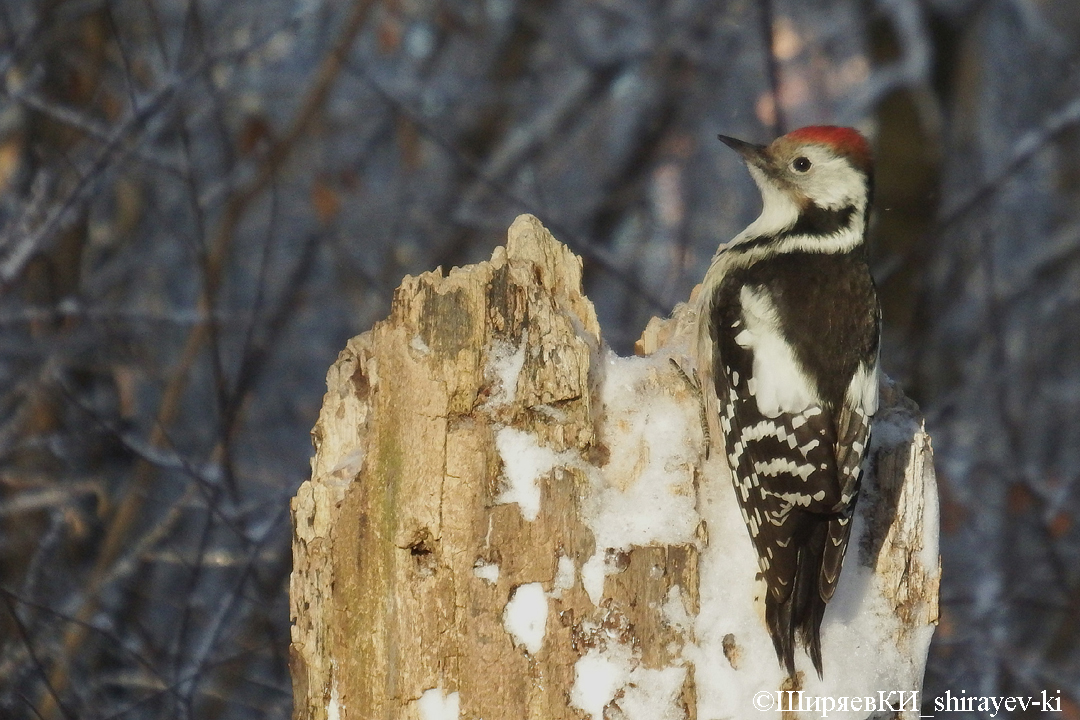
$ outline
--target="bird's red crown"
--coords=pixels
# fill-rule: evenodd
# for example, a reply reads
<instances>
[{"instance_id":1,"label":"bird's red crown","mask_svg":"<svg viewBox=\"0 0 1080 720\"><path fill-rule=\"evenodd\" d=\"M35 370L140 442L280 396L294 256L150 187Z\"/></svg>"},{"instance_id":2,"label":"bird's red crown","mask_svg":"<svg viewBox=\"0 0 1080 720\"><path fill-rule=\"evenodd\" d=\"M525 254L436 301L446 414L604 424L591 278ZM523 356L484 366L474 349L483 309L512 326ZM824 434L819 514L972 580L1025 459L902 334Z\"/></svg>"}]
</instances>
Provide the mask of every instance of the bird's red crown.
<instances>
[{"instance_id":1,"label":"bird's red crown","mask_svg":"<svg viewBox=\"0 0 1080 720\"><path fill-rule=\"evenodd\" d=\"M786 137L797 142L812 142L826 145L850 158L855 164L868 173L872 163L870 146L864 136L853 128L837 126L807 126L791 132Z\"/></svg>"}]
</instances>

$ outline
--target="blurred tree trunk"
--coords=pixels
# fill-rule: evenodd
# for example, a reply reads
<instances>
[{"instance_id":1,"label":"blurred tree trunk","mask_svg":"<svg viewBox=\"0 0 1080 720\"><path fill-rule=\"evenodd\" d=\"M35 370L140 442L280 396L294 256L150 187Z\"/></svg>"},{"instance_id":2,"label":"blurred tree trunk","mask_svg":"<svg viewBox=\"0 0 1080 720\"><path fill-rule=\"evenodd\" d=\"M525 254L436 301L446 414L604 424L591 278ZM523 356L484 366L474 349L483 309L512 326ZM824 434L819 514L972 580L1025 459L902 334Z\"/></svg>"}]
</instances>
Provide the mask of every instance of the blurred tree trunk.
<instances>
[{"instance_id":1,"label":"blurred tree trunk","mask_svg":"<svg viewBox=\"0 0 1080 720\"><path fill-rule=\"evenodd\" d=\"M704 508L685 541L602 548L595 532L598 495L610 486L622 492L637 481L651 452L644 446L637 460L611 457L622 428L609 415L597 386L618 360L604 353L592 304L581 294L581 262L530 216L521 216L489 262L405 279L396 293L390 318L350 341L328 374L328 390L314 434L312 476L293 499L294 569L291 583L292 667L296 718L478 718L582 718L614 706L617 717L642 717L643 709L665 707L669 717L697 718L700 672L688 658L700 648L713 654L748 687L802 688L770 683L774 676L750 677L752 660L773 653L762 628L729 634L711 645L693 624L702 606L700 570L703 554L714 549L718 568L750 546L742 522L717 524ZM869 525L885 517L884 525L863 535L874 566L891 575L891 608L908 630L931 628L937 617L936 505L921 502L934 491L928 441L923 434L895 452L883 452L878 463L884 478L865 505ZM670 398L694 427L697 456L672 487L694 501L700 481L732 495L721 461L704 461L696 395L687 376L666 359L650 367L652 390ZM638 349L678 360L693 326L691 314L683 307L672 320L650 324ZM579 663L586 654L621 678L598 704L588 685L601 677ZM913 643L898 642L896 655L921 677L929 633ZM522 466L536 468L536 502L520 491ZM588 559L601 559L600 598L587 576ZM753 562L745 591L734 594L753 608ZM533 449L504 442L528 435ZM894 390L890 405L911 411ZM724 584L744 581L721 569ZM649 697L660 686L669 698ZM673 595L684 612L671 609ZM628 467L625 476L607 470Z\"/></svg>"}]
</instances>

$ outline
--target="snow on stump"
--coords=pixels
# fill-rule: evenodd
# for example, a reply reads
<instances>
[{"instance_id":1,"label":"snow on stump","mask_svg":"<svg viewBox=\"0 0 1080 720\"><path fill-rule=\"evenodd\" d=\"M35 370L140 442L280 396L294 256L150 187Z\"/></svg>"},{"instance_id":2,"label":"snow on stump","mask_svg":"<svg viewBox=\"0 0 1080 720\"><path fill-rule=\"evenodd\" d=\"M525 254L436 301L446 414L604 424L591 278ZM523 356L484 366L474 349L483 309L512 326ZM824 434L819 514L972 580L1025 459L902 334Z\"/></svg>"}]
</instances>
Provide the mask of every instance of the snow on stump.
<instances>
[{"instance_id":1,"label":"snow on stump","mask_svg":"<svg viewBox=\"0 0 1080 720\"><path fill-rule=\"evenodd\" d=\"M292 645L295 717L307 719L524 720L700 720L821 717L824 704L798 710L798 699L831 698L828 718L918 717L912 693L919 689L938 606L937 499L929 440L915 406L885 380L869 464L841 582L822 623L824 681L800 650L795 682L782 673L765 627L755 555L738 509L722 452L706 458L699 400L692 382L693 311L681 305L669 320L651 322L638 344L639 357L619 358L604 346L592 304L581 293L581 262L532 216L519 216L489 262L405 279L395 295L390 317L349 342L328 374L328 390L313 437L312 475L293 499Z\"/></svg>"}]
</instances>

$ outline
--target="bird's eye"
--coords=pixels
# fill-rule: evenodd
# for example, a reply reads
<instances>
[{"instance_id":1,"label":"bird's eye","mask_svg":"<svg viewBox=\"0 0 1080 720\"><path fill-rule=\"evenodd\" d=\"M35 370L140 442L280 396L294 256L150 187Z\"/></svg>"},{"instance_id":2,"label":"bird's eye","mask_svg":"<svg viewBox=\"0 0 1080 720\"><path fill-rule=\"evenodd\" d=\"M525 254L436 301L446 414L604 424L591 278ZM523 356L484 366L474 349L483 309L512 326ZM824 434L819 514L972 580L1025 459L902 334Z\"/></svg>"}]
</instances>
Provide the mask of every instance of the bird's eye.
<instances>
[{"instance_id":1,"label":"bird's eye","mask_svg":"<svg viewBox=\"0 0 1080 720\"><path fill-rule=\"evenodd\" d=\"M805 156L799 156L792 163L792 167L796 172L805 173L811 168L811 161Z\"/></svg>"}]
</instances>

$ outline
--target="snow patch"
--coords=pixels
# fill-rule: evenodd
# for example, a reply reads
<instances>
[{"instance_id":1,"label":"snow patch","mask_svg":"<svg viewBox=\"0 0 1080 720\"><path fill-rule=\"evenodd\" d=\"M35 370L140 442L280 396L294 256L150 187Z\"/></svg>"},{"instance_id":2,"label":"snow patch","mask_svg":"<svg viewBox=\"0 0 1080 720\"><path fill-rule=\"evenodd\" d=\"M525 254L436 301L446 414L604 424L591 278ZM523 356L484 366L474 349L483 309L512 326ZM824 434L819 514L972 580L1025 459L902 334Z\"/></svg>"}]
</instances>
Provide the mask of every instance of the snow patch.
<instances>
[{"instance_id":1,"label":"snow patch","mask_svg":"<svg viewBox=\"0 0 1080 720\"><path fill-rule=\"evenodd\" d=\"M548 593L549 597L557 599L561 598L563 591L573 588L576 577L576 568L573 558L561 553L558 556L555 576L553 580L553 587L552 591Z\"/></svg>"},{"instance_id":2,"label":"snow patch","mask_svg":"<svg viewBox=\"0 0 1080 720\"><path fill-rule=\"evenodd\" d=\"M603 720L605 707L613 703L618 707L624 720L685 720L686 715L679 701L687 670L683 667L671 667L656 669L640 667L629 646L611 641L603 650L593 648L575 663L575 680L571 692L571 704L589 715L594 720Z\"/></svg>"},{"instance_id":3,"label":"snow patch","mask_svg":"<svg viewBox=\"0 0 1080 720\"><path fill-rule=\"evenodd\" d=\"M597 552L582 565L581 574L583 586L592 603L599 606L603 596L604 582L607 571L604 553Z\"/></svg>"},{"instance_id":4,"label":"snow patch","mask_svg":"<svg viewBox=\"0 0 1080 720\"><path fill-rule=\"evenodd\" d=\"M593 477L596 493L585 516L596 541L595 554L582 566L582 580L589 597L596 605L603 594L603 579L614 569L604 560L608 550L628 550L633 546L655 546L693 544L699 520L694 483L694 469L699 460L703 440L698 413L686 411L691 404L670 394L661 378L672 371L667 357L645 358L620 358L609 351L604 364L605 375L601 390L605 425L603 441L607 443L609 460Z\"/></svg>"},{"instance_id":5,"label":"snow patch","mask_svg":"<svg viewBox=\"0 0 1080 720\"><path fill-rule=\"evenodd\" d=\"M504 627L512 636L516 645L524 647L531 656L537 654L542 648L545 634L548 611L548 600L541 583L535 582L518 586L514 591L504 610L503 621Z\"/></svg>"},{"instance_id":6,"label":"snow patch","mask_svg":"<svg viewBox=\"0 0 1080 720\"><path fill-rule=\"evenodd\" d=\"M483 580L490 584L495 584L498 580L500 573L500 569L498 565L494 563L487 563L482 560L477 560L476 564L474 564L473 571L474 576Z\"/></svg>"},{"instance_id":7,"label":"snow patch","mask_svg":"<svg viewBox=\"0 0 1080 720\"><path fill-rule=\"evenodd\" d=\"M525 361L526 341L524 337L520 344L516 347L508 342L501 340L496 340L492 345L487 365L487 374L496 380L496 385L487 402L490 407L502 407L515 401L518 380Z\"/></svg>"},{"instance_id":8,"label":"snow patch","mask_svg":"<svg viewBox=\"0 0 1080 720\"><path fill-rule=\"evenodd\" d=\"M575 663L575 678L571 693L571 704L590 715L593 720L603 720L603 711L629 679L633 659L629 647L613 642L604 653L594 647Z\"/></svg>"},{"instance_id":9,"label":"snow patch","mask_svg":"<svg viewBox=\"0 0 1080 720\"><path fill-rule=\"evenodd\" d=\"M417 706L421 720L458 720L460 713L460 699L457 691L445 695L441 687L426 690L417 701Z\"/></svg>"},{"instance_id":10,"label":"snow patch","mask_svg":"<svg viewBox=\"0 0 1080 720\"><path fill-rule=\"evenodd\" d=\"M686 714L680 702L679 703L687 670L683 667L671 667L660 669L651 669L640 667L633 670L630 674L628 683L623 690L623 696L617 703L627 720L685 720Z\"/></svg>"},{"instance_id":11,"label":"snow patch","mask_svg":"<svg viewBox=\"0 0 1080 720\"><path fill-rule=\"evenodd\" d=\"M340 720L341 712L341 705L337 682L335 677L332 686L329 703L327 707L327 720Z\"/></svg>"},{"instance_id":12,"label":"snow patch","mask_svg":"<svg viewBox=\"0 0 1080 720\"><path fill-rule=\"evenodd\" d=\"M674 584L669 590L661 607L662 618L667 625L680 633L684 633L692 627L693 621L690 617L683 599L680 586Z\"/></svg>"},{"instance_id":13,"label":"snow patch","mask_svg":"<svg viewBox=\"0 0 1080 720\"><path fill-rule=\"evenodd\" d=\"M922 432L920 424L910 415L887 411L877 414L873 419L871 434L871 451L888 450L911 442L916 435Z\"/></svg>"},{"instance_id":14,"label":"snow patch","mask_svg":"<svg viewBox=\"0 0 1080 720\"><path fill-rule=\"evenodd\" d=\"M496 433L495 443L501 459L507 487L495 500L496 504L517 503L524 519L531 522L538 517L541 501L541 492L538 480L556 467L574 464L575 460L569 453L558 454L547 448L539 445L534 435L514 428L502 427Z\"/></svg>"},{"instance_id":15,"label":"snow patch","mask_svg":"<svg viewBox=\"0 0 1080 720\"><path fill-rule=\"evenodd\" d=\"M709 530L709 541L699 557L699 613L692 621L694 644L684 645L682 656L692 663L698 697L698 718L745 717L753 706L754 693L762 689L779 689L784 678L763 620L763 607L756 599L764 596L765 583L755 580L759 569L750 537L738 506L724 456L718 453L703 467L699 506ZM737 659L735 669L725 650L725 638L729 638L728 647ZM810 664L800 647L795 662ZM839 584L846 581L846 567ZM765 717L776 717L780 714L764 713Z\"/></svg>"},{"instance_id":16,"label":"snow patch","mask_svg":"<svg viewBox=\"0 0 1080 720\"><path fill-rule=\"evenodd\" d=\"M411 340L409 344L410 348L412 349L422 356L425 356L431 353L429 346L425 342L420 335L415 335Z\"/></svg>"}]
</instances>

